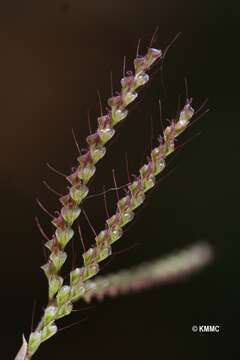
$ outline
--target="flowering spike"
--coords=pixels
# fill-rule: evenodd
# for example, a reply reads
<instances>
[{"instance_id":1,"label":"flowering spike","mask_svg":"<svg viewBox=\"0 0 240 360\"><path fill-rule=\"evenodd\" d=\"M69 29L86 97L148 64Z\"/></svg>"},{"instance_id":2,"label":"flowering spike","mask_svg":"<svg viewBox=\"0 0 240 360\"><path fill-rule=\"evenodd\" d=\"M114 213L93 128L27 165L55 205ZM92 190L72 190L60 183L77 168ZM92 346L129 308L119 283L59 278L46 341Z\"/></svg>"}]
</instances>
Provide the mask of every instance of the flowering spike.
<instances>
[{"instance_id":1,"label":"flowering spike","mask_svg":"<svg viewBox=\"0 0 240 360\"><path fill-rule=\"evenodd\" d=\"M88 146L84 154L79 151L80 155L78 159L79 166L72 168L72 173L67 176L62 174L68 181L71 185L66 195L60 196L60 200L62 207L55 218L51 222L56 228L55 233L52 237L46 244L51 253L49 257L50 261L42 267L48 278L53 275L57 275L66 259L67 254L62 251L72 238L74 234L72 227L75 221L79 218L81 202L87 197L89 191L87 184L95 173L96 169L95 165L105 156L106 150L105 144L114 136L115 132L114 126L127 117L128 113L128 105L134 101L138 96L137 89L149 81L149 76L147 72L156 59L160 57L161 51L154 49L148 49L147 54L134 60L134 64L135 72L127 71L125 76L121 79L121 90L114 96L112 95L107 101L109 108L106 114L101 113L101 115L98 119L98 126L95 132L89 135L86 140ZM102 261L111 251L108 246L119 238L122 234L121 227L131 221L134 215L129 208L119 216L117 225L110 229L104 236L104 247L94 253L93 261ZM49 298L52 299L58 290L58 283L53 277L49 283ZM84 279L91 277L98 271L96 265L87 269L83 274ZM134 199L135 207L142 202L138 200L143 196L141 194ZM144 182L144 189L150 188L149 179ZM102 241L101 236L96 239L97 243ZM77 143L78 150L80 149ZM76 139L74 135L75 143Z\"/></svg>"}]
</instances>

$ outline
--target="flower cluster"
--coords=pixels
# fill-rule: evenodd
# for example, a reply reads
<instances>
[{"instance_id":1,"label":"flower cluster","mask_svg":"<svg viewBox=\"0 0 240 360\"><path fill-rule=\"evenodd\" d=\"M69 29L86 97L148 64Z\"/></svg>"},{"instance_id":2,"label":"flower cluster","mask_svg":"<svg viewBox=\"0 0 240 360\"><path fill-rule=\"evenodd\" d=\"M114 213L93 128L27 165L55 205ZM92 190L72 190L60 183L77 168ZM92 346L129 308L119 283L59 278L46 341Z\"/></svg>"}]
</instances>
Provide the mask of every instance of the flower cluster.
<instances>
[{"instance_id":1,"label":"flower cluster","mask_svg":"<svg viewBox=\"0 0 240 360\"><path fill-rule=\"evenodd\" d=\"M134 219L136 209L143 203L147 192L155 186L157 176L165 169L167 157L174 152L176 139L188 126L194 114L194 110L191 105L191 99L187 99L185 104L177 118L172 120L164 130L159 139L159 145L152 149L147 161L139 170L139 174L135 177L133 182L127 185L126 194L117 201L115 213L106 220L105 228L95 236L95 245L82 254L83 265L72 270L69 275L69 281L65 281L61 275L61 270L67 258L66 247L74 235L73 224L80 216L82 203L89 193L88 183L96 171L96 165L104 156L106 152L106 145L115 134L115 127L128 116L128 107L138 96L137 90L149 81L148 71L157 60L162 58L162 51L157 49L149 48L145 56L138 56L134 61L134 72L128 71L121 81L121 91L108 99L108 110L98 118L98 126L95 132L87 136L87 148L85 153L81 153L77 160L79 164L66 179L70 184L66 195L60 197L61 209L53 219L52 223L55 229L51 239L47 241L45 245L50 252L47 263L42 266L48 280L48 302L43 315L36 329L30 335L27 343L24 338L23 344L15 360L30 360L42 343L57 333L58 329L56 324L57 320L70 314L76 301L82 299L88 302L95 297L100 299L108 295L114 295L144 288L188 273L199 268L208 262L211 254L207 245L198 245L165 260L150 263L131 271L125 271L118 274L92 279L99 271L99 263L108 258L112 252L112 245L123 236L123 227Z\"/></svg>"},{"instance_id":2,"label":"flower cluster","mask_svg":"<svg viewBox=\"0 0 240 360\"><path fill-rule=\"evenodd\" d=\"M50 285L51 304L46 308L42 319L37 329L30 336L28 344L28 354L33 355L42 342L46 340L57 332L55 321L70 314L73 308L73 303L81 298L88 299L94 288L94 282L87 281L98 273L99 269L99 263L111 255L111 245L122 237L123 232L122 228L134 219L134 212L144 201L146 192L150 190L155 184L155 178L162 172L165 167L166 158L174 151L174 143L177 136L186 129L194 113L189 100L187 100L185 105L180 114L178 119L172 121L170 125L165 129L161 138L159 146L154 148L151 152L151 156L148 162L140 168L139 174L132 183L128 185L128 194L119 200L118 199L116 213L106 220L106 228L98 233L95 239L95 246L83 253L83 267L72 270L70 274L70 284L62 285L63 279L58 284L56 275L53 276L49 270L44 269L50 280L55 279ZM66 239L73 230L69 227L65 227L61 230L62 238L58 233L59 227L57 227L55 238L46 244L52 252L50 257L55 269L59 270L66 259L66 253L62 251L66 244ZM72 224L74 221L70 215L64 219L62 214L54 221L60 221L64 224ZM60 251L57 246L58 254L55 253L54 248L57 239L60 245ZM68 199L71 195L67 195Z\"/></svg>"},{"instance_id":3,"label":"flower cluster","mask_svg":"<svg viewBox=\"0 0 240 360\"><path fill-rule=\"evenodd\" d=\"M121 79L121 93L108 99L108 104L109 108L107 113L98 118L98 126L97 131L87 137L88 150L77 158L79 166L67 178L71 186L67 194L59 199L62 207L57 217L53 219L52 223L56 229L51 239L45 245L50 251L49 261L41 267L43 269L48 279L49 285L49 301L53 298L63 284L63 279L59 274L60 271L67 258L67 253L64 251L66 246L73 237L74 233L72 226L81 213L81 203L87 197L89 190L87 184L94 174L96 170L96 165L101 158L103 158L106 152L106 143L114 136L115 132L114 127L120 122L127 117L128 113L127 106L135 100L138 95L136 90L148 82L149 76L146 72L149 70L155 61L161 58L162 54L161 50L149 48L145 56L138 56L134 61L134 73L128 72L126 76ZM91 276L95 275L97 271L97 267L90 266L82 274L82 280L85 281ZM103 254L109 250L105 248L98 255L98 259L107 257Z\"/></svg>"}]
</instances>

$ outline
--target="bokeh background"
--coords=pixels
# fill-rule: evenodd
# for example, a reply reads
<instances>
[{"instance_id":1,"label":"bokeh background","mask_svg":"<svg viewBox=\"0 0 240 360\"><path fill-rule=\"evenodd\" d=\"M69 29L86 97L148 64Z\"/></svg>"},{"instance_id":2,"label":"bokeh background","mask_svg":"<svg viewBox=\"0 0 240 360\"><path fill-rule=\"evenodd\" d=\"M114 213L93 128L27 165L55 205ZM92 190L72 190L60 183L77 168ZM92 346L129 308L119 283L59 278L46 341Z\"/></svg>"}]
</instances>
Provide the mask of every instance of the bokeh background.
<instances>
[{"instance_id":1,"label":"bokeh background","mask_svg":"<svg viewBox=\"0 0 240 360\"><path fill-rule=\"evenodd\" d=\"M240 297L239 266L240 241L239 220L239 84L237 80L238 56L237 24L239 20L237 2L157 0L120 1L42 0L11 0L0 3L0 96L1 148L0 154L1 190L1 308L0 345L1 359L13 359L21 342L21 333L29 334L33 305L36 299L34 325L38 320L46 298L46 281L39 267L44 262L41 237L34 222L34 215L38 216L46 232L50 233L49 219L36 205L36 196L51 210L59 208L57 198L43 187L42 178L62 193L66 188L65 180L52 173L46 166L47 161L68 175L77 155L71 132L74 127L81 148L85 146L85 137L89 134L86 112L90 111L91 124L94 129L99 109L97 94L99 89L104 105L110 93L110 71L113 72L114 89L118 90L125 54L127 69L131 69L139 37L141 41L140 53L144 53L155 29L159 25L158 38L154 45L164 49L180 31L180 36L169 50L162 69L152 79L151 85L142 91L138 105L131 108L129 118L120 126L117 139L109 146L107 155L98 167L97 175L92 183L92 193L101 192L103 184L107 189L113 185L112 171L114 167L118 185L128 182L124 157L127 152L130 173L135 173L156 141L161 128L158 109L158 97L162 99L164 119L173 117L179 105L179 94L182 105L185 97L184 77L188 78L188 87L197 109L207 97L210 112L192 126L179 140L179 144L187 143L172 159L158 187L151 195L132 226L126 229L124 238L113 247L118 253L102 272L112 272L168 253L200 240L206 240L214 247L215 259L211 266L185 280L173 285L167 285L141 293L93 304L93 308L77 312L61 323L62 328L80 320L84 321L61 332L40 348L35 359L180 359L237 359ZM106 217L102 196L85 201L85 208L97 232L102 228ZM192 334L192 325L220 325L220 334ZM92 244L93 236L83 218L81 222L86 244ZM76 238L74 244L75 257L80 261L81 248L80 240ZM114 211L115 193L109 193L107 199L110 211ZM85 305L80 303L77 309L84 309Z\"/></svg>"}]
</instances>

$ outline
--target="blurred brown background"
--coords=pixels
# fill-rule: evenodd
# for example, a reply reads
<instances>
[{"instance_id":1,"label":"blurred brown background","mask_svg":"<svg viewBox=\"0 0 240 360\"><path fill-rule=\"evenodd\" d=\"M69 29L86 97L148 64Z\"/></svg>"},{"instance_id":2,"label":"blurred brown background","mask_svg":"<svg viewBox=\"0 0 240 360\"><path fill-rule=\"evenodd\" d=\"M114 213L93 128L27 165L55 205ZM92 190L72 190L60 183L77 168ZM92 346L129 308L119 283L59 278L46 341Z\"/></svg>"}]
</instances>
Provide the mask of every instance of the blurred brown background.
<instances>
[{"instance_id":1,"label":"blurred brown background","mask_svg":"<svg viewBox=\"0 0 240 360\"><path fill-rule=\"evenodd\" d=\"M237 70L237 32L238 10L234 2L200 1L111 1L81 0L51 1L9 0L0 4L0 48L1 194L1 359L12 359L20 344L22 332L29 333L33 303L37 299L35 325L46 299L46 281L39 268L43 261L41 237L34 222L34 215L38 216L46 231L50 232L49 220L36 205L35 198L39 197L51 211L59 207L55 196L43 188L42 178L62 193L66 188L66 182L49 171L45 164L49 162L68 175L77 155L70 129L75 129L81 147L85 146L85 137L89 134L86 112L90 110L92 128L99 112L97 93L99 89L104 105L110 93L110 71L113 71L114 89L119 89L118 83L122 75L123 57L127 55L127 69L131 68L138 40L142 39L140 52L144 53L155 28L159 25L159 34L155 46L164 49L179 32L183 33L170 49L165 61L163 72L158 72L149 87L142 92L138 106L133 106L129 117L119 129L119 135L110 146L107 156L100 164L91 188L93 192L101 192L103 184L107 188L113 185L111 169L115 168L118 185L127 183L125 151L128 155L130 172L135 173L151 149L151 133L156 140L161 128L158 110L158 97L162 99L164 117L173 117L178 106L178 94L184 102L184 77L188 77L189 91L197 108L207 96L211 111L184 134L179 142L190 141L171 162L158 189L154 192L134 223L114 249L118 251L139 245L117 256L102 272L114 271L170 252L202 239L209 241L215 247L215 262L209 268L178 284L159 288L139 294L106 301L89 310L75 313L60 325L64 326L88 317L86 321L64 331L42 346L35 359L151 359L177 359L238 358L234 338L239 310L239 201L239 116ZM102 197L85 201L85 207L97 232L102 228L106 217ZM191 327L196 324L216 324L221 326L220 334L192 334ZM85 242L90 246L93 236L82 218ZM115 194L109 193L108 200L110 211L114 210ZM75 252L80 260L80 240L75 239ZM166 91L161 87L164 79Z\"/></svg>"}]
</instances>

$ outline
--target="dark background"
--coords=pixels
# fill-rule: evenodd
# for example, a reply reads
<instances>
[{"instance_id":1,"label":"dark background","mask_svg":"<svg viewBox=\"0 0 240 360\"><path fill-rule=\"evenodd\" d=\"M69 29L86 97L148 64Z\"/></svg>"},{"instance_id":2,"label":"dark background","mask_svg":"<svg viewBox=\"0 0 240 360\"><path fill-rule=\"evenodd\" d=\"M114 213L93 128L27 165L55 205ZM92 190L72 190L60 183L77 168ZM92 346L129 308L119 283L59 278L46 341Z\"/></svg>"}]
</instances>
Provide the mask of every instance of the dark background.
<instances>
[{"instance_id":1,"label":"dark background","mask_svg":"<svg viewBox=\"0 0 240 360\"><path fill-rule=\"evenodd\" d=\"M88 317L86 321L63 331L43 345L36 354L35 359L190 359L237 359L239 332L238 318L240 303L239 260L240 242L239 219L239 119L238 42L237 25L239 9L233 1L140 1L82 1L10 0L0 4L0 38L1 204L1 347L1 359L13 359L21 342L21 333L29 334L33 304L36 299L35 325L46 300L46 281L39 267L44 262L41 237L34 222L34 216L38 215L46 232L50 233L49 219L36 205L35 198L39 197L50 210L59 209L57 197L45 190L41 182L43 178L62 193L66 188L66 181L51 173L45 164L49 162L68 175L77 155L70 129L75 128L81 147L85 146L85 138L89 133L86 112L90 109L93 129L99 110L97 94L99 88L104 105L110 93L110 70L113 71L114 89L119 89L118 84L122 74L123 55L127 55L127 69L131 68L138 40L142 39L140 52L144 53L156 26L160 28L155 46L164 49L178 33L182 34L170 49L165 61L164 68L154 76L151 85L142 91L138 105L133 107L129 117L118 129L118 136L108 148L107 155L99 165L91 189L95 193L112 186L111 168L115 168L118 185L128 182L124 158L127 151L130 172L135 173L151 149L151 132L156 140L161 128L158 110L158 97L162 99L164 117L173 117L177 110L179 93L183 104L185 95L184 78L188 78L189 92L194 98L195 109L207 98L211 111L187 131L178 142L189 142L171 160L159 186L148 198L147 203L125 235L114 247L114 251L127 250L114 258L113 262L104 268L103 272L112 272L173 251L203 239L213 244L216 258L210 267L175 285L167 285L141 293L95 303L92 309L75 313L60 324L64 326ZM105 217L103 197L85 201L85 207L96 231L102 229ZM191 327L195 325L220 325L220 334L192 334ZM89 246L94 238L85 221L81 219L85 241ZM115 194L108 194L109 210L114 211ZM75 253L80 262L80 240L75 239ZM162 78L167 88L163 92Z\"/></svg>"}]
</instances>

